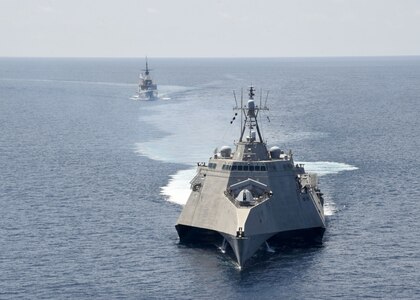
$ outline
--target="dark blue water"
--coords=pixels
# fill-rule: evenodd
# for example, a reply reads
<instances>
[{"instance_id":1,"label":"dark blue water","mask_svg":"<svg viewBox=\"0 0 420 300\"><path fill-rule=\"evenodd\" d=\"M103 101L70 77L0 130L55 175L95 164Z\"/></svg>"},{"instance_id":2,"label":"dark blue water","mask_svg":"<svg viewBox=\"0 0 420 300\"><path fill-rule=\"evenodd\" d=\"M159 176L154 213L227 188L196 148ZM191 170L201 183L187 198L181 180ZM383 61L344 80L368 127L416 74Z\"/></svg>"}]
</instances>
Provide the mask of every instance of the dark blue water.
<instances>
[{"instance_id":1,"label":"dark blue water","mask_svg":"<svg viewBox=\"0 0 420 300\"><path fill-rule=\"evenodd\" d=\"M420 175L420 58L411 58L316 59L151 59L154 77L160 88L163 100L153 102L137 102L129 99L135 93L138 73L144 62L140 59L0 59L0 299L71 298L177 298L268 299L389 298L419 299L420 295ZM174 225L182 207L161 194L161 188L169 185L171 176L210 156L215 147L232 143L240 129L229 124L232 114L232 91L251 84L270 90L270 122L262 125L269 143L294 150L295 159L330 170L321 177L321 187L331 210L327 218L328 225L323 246L318 248L280 249L274 254L264 254L246 269L239 272L232 260L215 249L189 248L179 245ZM169 196L179 191L169 189Z\"/></svg>"}]
</instances>

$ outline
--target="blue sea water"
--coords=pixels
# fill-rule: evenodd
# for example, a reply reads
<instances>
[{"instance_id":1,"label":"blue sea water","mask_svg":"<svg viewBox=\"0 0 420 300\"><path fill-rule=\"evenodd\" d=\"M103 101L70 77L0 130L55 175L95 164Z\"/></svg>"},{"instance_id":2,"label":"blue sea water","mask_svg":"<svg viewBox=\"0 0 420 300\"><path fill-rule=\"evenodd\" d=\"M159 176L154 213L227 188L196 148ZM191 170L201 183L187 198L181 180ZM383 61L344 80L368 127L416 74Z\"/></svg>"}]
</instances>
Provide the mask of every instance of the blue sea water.
<instances>
[{"instance_id":1,"label":"blue sea water","mask_svg":"<svg viewBox=\"0 0 420 300\"><path fill-rule=\"evenodd\" d=\"M403 58L247 59L151 59L152 74L159 87L162 99L152 102L131 100L144 59L0 59L0 299L61 299L168 298L191 299L305 299L354 298L420 299L420 157L420 57ZM251 84L269 91L268 103L270 110L263 125L263 133L269 144L293 150L295 160L305 162L307 169L320 173L321 188L325 195L328 226L322 247L278 249L274 254L265 254L244 270L238 270L232 260L215 248L191 248L179 245L174 225L186 199L188 184L196 161L206 161L216 147L233 144L239 133L239 123L231 125L234 88L237 94Z\"/></svg>"}]
</instances>

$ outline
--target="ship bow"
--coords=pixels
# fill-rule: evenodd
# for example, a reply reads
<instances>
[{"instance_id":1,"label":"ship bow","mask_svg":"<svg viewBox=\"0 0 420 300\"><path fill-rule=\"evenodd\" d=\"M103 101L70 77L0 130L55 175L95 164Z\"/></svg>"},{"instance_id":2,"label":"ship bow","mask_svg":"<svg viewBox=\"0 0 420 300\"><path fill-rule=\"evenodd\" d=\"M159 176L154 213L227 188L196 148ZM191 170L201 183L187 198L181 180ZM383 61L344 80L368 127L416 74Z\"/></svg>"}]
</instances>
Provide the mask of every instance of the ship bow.
<instances>
[{"instance_id":1,"label":"ship bow","mask_svg":"<svg viewBox=\"0 0 420 300\"><path fill-rule=\"evenodd\" d=\"M235 255L238 264L241 269L246 263L258 250L266 241L268 239L273 235L271 234L265 234L250 236L243 237L239 237L223 234L222 234L227 241L230 245Z\"/></svg>"}]
</instances>

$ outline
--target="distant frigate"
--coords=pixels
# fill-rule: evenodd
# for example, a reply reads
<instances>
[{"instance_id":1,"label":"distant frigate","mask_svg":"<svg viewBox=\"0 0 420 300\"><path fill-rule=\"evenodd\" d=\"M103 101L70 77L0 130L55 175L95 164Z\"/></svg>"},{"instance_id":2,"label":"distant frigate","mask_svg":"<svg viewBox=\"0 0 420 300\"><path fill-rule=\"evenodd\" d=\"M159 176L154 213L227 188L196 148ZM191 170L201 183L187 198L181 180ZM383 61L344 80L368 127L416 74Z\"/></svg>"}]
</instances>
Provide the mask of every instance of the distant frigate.
<instances>
[{"instance_id":1,"label":"distant frigate","mask_svg":"<svg viewBox=\"0 0 420 300\"><path fill-rule=\"evenodd\" d=\"M140 80L139 82L137 95L135 98L139 100L155 100L158 98L158 94L157 85L153 83L153 81L150 74L150 70L148 66L148 61L146 56L146 67L140 75Z\"/></svg>"},{"instance_id":2,"label":"distant frigate","mask_svg":"<svg viewBox=\"0 0 420 300\"><path fill-rule=\"evenodd\" d=\"M279 245L292 241L300 241L321 243L326 226L324 215L322 194L317 186L317 175L306 173L302 164L295 164L290 150L286 153L276 146L269 149L263 139L258 122L260 112L268 110L266 104L262 105L261 100L258 106L254 100L255 88L249 87L249 99L244 106L242 99L240 106L236 105L235 109L241 114L241 134L234 153L229 146L224 146L211 157L208 163L198 163L197 173L191 181L191 193L183 209L175 226L181 243L210 243L219 245L223 251L230 245L240 269L261 248L271 249L269 245Z\"/></svg>"}]
</instances>

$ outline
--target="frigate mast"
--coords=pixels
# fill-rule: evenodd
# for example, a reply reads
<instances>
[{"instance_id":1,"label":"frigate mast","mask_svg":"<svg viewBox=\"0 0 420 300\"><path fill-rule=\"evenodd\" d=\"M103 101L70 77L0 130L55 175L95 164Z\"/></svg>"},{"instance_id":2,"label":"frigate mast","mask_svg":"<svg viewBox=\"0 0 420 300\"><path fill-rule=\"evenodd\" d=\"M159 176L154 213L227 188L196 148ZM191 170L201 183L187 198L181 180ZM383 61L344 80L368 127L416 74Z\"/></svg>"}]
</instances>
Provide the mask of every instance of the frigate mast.
<instances>
[{"instance_id":1,"label":"frigate mast","mask_svg":"<svg viewBox=\"0 0 420 300\"><path fill-rule=\"evenodd\" d=\"M146 55L146 69L143 69L144 72L145 70L145 75L149 75L149 71L150 71L148 67L148 60Z\"/></svg>"},{"instance_id":2,"label":"frigate mast","mask_svg":"<svg viewBox=\"0 0 420 300\"><path fill-rule=\"evenodd\" d=\"M256 128L259 139L259 143L263 143L263 139L261 133L258 123L258 116L259 112L264 110L267 111L268 109L265 104L263 108L261 98L260 96L260 105L255 105L254 96L255 98L255 88L252 86L250 86L248 95L249 99L246 106L243 105L242 95L241 98L241 107L235 107L234 110L240 110L244 118L243 123L241 117L241 126L242 128L240 137L239 142L243 142L244 133L246 129L249 129L249 135L247 138L247 142L255 142L255 138L253 135L253 129Z\"/></svg>"}]
</instances>

